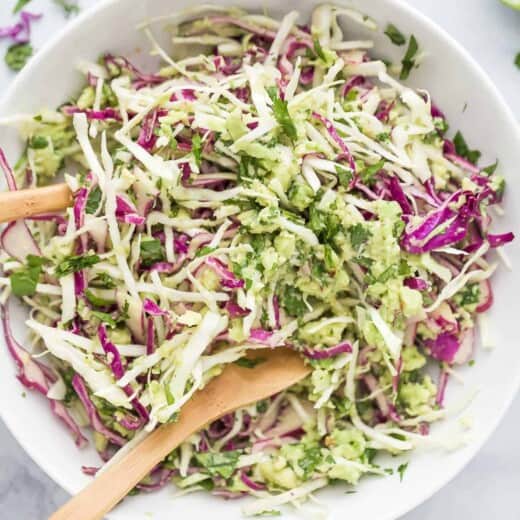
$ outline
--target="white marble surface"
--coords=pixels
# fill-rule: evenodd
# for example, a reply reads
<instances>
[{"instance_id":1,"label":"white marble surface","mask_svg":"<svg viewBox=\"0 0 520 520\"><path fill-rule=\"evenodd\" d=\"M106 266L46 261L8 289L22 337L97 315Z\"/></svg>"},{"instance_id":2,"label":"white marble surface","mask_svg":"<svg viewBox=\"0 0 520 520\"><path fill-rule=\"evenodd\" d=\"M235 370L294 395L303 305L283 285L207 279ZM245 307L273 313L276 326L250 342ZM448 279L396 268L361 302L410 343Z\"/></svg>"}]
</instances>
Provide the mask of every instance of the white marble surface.
<instances>
[{"instance_id":1,"label":"white marble surface","mask_svg":"<svg viewBox=\"0 0 520 520\"><path fill-rule=\"evenodd\" d=\"M454 481L417 509L405 516L404 520L457 520L461 519L486 520L497 518L501 520L520 520L520 506L518 499L520 480L520 397L517 397L506 418L479 454ZM520 71L513 66L514 57L520 50L520 12L514 12L501 5L498 0L407 0L442 26L470 51L494 80L519 119L520 117ZM43 520L66 499L66 494L47 477L25 454L4 426L0 422L0 519L5 520ZM64 26L66 22L59 8L49 0L33 0L30 7L33 12L46 12L45 18L34 26L34 43L36 48L40 47L50 35ZM16 0L0 0L0 27L11 21L10 11ZM0 67L0 93L7 87L13 76L1 62ZM79 0L83 9L93 5L100 0ZM5 43L0 43L0 56L4 54Z\"/></svg>"}]
</instances>

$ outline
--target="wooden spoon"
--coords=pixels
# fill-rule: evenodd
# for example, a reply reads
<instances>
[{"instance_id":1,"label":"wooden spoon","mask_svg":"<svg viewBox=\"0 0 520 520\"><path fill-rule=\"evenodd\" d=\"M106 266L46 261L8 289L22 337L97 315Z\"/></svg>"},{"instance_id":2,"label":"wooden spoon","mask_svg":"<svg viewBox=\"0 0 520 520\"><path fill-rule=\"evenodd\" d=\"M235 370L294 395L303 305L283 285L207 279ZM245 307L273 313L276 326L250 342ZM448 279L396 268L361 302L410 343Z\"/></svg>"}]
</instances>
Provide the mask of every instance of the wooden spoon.
<instances>
[{"instance_id":1,"label":"wooden spoon","mask_svg":"<svg viewBox=\"0 0 520 520\"><path fill-rule=\"evenodd\" d=\"M210 381L205 388L196 393L182 408L178 422L163 425L158 428L119 460L102 472L83 490L49 518L49 520L99 520L133 489L150 471L186 439L209 423L239 408L275 394L296 383L306 376L310 371L298 354L285 348L251 351L247 358L259 362L251 369L232 364L226 365L221 375Z\"/></svg>"},{"instance_id":2,"label":"wooden spoon","mask_svg":"<svg viewBox=\"0 0 520 520\"><path fill-rule=\"evenodd\" d=\"M40 188L3 192L0 193L0 223L17 220L22 218L59 211L63 210L72 205L73 201L72 193L67 184L63 183Z\"/></svg>"}]
</instances>

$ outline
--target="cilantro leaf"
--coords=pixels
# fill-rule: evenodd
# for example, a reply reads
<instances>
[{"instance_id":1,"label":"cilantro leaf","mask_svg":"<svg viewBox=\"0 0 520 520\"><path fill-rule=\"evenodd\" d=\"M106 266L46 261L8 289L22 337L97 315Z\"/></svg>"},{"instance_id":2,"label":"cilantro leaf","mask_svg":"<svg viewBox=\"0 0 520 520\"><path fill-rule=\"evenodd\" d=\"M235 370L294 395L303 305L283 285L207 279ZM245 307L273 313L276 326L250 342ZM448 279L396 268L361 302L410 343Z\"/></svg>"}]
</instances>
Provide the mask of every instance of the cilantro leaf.
<instances>
[{"instance_id":1,"label":"cilantro leaf","mask_svg":"<svg viewBox=\"0 0 520 520\"><path fill-rule=\"evenodd\" d=\"M114 302L106 300L98 296L92 291L90 289L86 289L85 294L85 296L89 302L93 305L97 307L105 307L110 305Z\"/></svg>"},{"instance_id":2,"label":"cilantro leaf","mask_svg":"<svg viewBox=\"0 0 520 520\"><path fill-rule=\"evenodd\" d=\"M31 296L36 293L36 289L42 269L43 264L47 262L45 258L32 255L28 255L26 259L27 263L27 267L19 271L13 273L10 277L11 288L14 295L20 297L27 296Z\"/></svg>"},{"instance_id":3,"label":"cilantro leaf","mask_svg":"<svg viewBox=\"0 0 520 520\"><path fill-rule=\"evenodd\" d=\"M411 35L406 53L402 61L402 67L400 75L400 80L407 80L412 69L416 64L414 59L418 51L418 43L414 35Z\"/></svg>"},{"instance_id":4,"label":"cilantro leaf","mask_svg":"<svg viewBox=\"0 0 520 520\"><path fill-rule=\"evenodd\" d=\"M35 149L44 149L48 147L49 143L48 139L46 137L42 136L34 136L30 139L28 144L30 148Z\"/></svg>"},{"instance_id":5,"label":"cilantro leaf","mask_svg":"<svg viewBox=\"0 0 520 520\"><path fill-rule=\"evenodd\" d=\"M469 306L474 305L478 303L480 299L480 287L479 283L474 283L468 285L461 290L456 294L454 298L455 302L462 306Z\"/></svg>"},{"instance_id":6,"label":"cilantro leaf","mask_svg":"<svg viewBox=\"0 0 520 520\"><path fill-rule=\"evenodd\" d=\"M67 0L53 0L56 5L60 6L63 10L67 18L72 15L75 15L79 13L80 9L78 5L74 2Z\"/></svg>"},{"instance_id":7,"label":"cilantro leaf","mask_svg":"<svg viewBox=\"0 0 520 520\"><path fill-rule=\"evenodd\" d=\"M287 101L283 100L279 97L278 92L276 87L272 87L267 89L269 95L273 103L272 107L275 118L281 127L283 131L291 141L295 141L297 137L297 131L293 121L288 111L288 106Z\"/></svg>"},{"instance_id":8,"label":"cilantro leaf","mask_svg":"<svg viewBox=\"0 0 520 520\"><path fill-rule=\"evenodd\" d=\"M334 239L334 238L340 230L341 226L341 222L338 216L331 212L320 211L314 203L309 209L309 228L319 236L321 242L329 242Z\"/></svg>"},{"instance_id":9,"label":"cilantro leaf","mask_svg":"<svg viewBox=\"0 0 520 520\"><path fill-rule=\"evenodd\" d=\"M216 250L218 248L209 246L205 246L196 251L195 257L199 257L206 256L210 254Z\"/></svg>"},{"instance_id":10,"label":"cilantro leaf","mask_svg":"<svg viewBox=\"0 0 520 520\"><path fill-rule=\"evenodd\" d=\"M192 152L194 156L197 166L199 166L200 167L202 159L202 140L199 134L194 134L192 140Z\"/></svg>"},{"instance_id":11,"label":"cilantro leaf","mask_svg":"<svg viewBox=\"0 0 520 520\"><path fill-rule=\"evenodd\" d=\"M327 62L327 59L320 42L318 38L313 39L313 47L316 54L322 61Z\"/></svg>"},{"instance_id":12,"label":"cilantro leaf","mask_svg":"<svg viewBox=\"0 0 520 520\"><path fill-rule=\"evenodd\" d=\"M311 447L313 448L306 449L304 453L304 457L300 460L299 459L298 465L303 469L304 473L304 477L307 478L311 476L317 466L321 463L322 459L321 448L317 447Z\"/></svg>"},{"instance_id":13,"label":"cilantro leaf","mask_svg":"<svg viewBox=\"0 0 520 520\"><path fill-rule=\"evenodd\" d=\"M13 9L13 14L15 14L22 10L31 0L18 0Z\"/></svg>"},{"instance_id":14,"label":"cilantro leaf","mask_svg":"<svg viewBox=\"0 0 520 520\"><path fill-rule=\"evenodd\" d=\"M515 66L520 69L520 53L519 51L516 55L514 62Z\"/></svg>"},{"instance_id":15,"label":"cilantro leaf","mask_svg":"<svg viewBox=\"0 0 520 520\"><path fill-rule=\"evenodd\" d=\"M15 272L10 277L10 281L12 292L15 296L21 297L26 296L33 296L36 292L36 288L41 270L32 269L30 268Z\"/></svg>"},{"instance_id":16,"label":"cilantro leaf","mask_svg":"<svg viewBox=\"0 0 520 520\"><path fill-rule=\"evenodd\" d=\"M71 256L63 260L56 268L55 273L59 278L92 266L99 262L100 262L100 257L95 254L90 255Z\"/></svg>"},{"instance_id":17,"label":"cilantro leaf","mask_svg":"<svg viewBox=\"0 0 520 520\"><path fill-rule=\"evenodd\" d=\"M116 328L118 324L118 320L115 319L111 314L99 311L93 310L92 309L91 314L97 318L102 322L106 324L112 329Z\"/></svg>"},{"instance_id":18,"label":"cilantro leaf","mask_svg":"<svg viewBox=\"0 0 520 520\"><path fill-rule=\"evenodd\" d=\"M360 223L355 225L348 228L348 231L350 235L350 240L353 248L357 250L365 243L367 242L372 235L370 231L364 226Z\"/></svg>"},{"instance_id":19,"label":"cilantro leaf","mask_svg":"<svg viewBox=\"0 0 520 520\"><path fill-rule=\"evenodd\" d=\"M369 186L373 184L374 180L374 176L383 168L385 164L385 160L383 159L372 165L365 166L359 173L361 181L365 184Z\"/></svg>"},{"instance_id":20,"label":"cilantro leaf","mask_svg":"<svg viewBox=\"0 0 520 520\"><path fill-rule=\"evenodd\" d=\"M88 214L94 214L98 208L101 201L102 193L100 188L96 185L90 192L87 199L85 212Z\"/></svg>"},{"instance_id":21,"label":"cilantro leaf","mask_svg":"<svg viewBox=\"0 0 520 520\"><path fill-rule=\"evenodd\" d=\"M89 282L89 286L90 285L97 288L110 289L116 287L114 280L106 273L102 272L97 274L95 278Z\"/></svg>"},{"instance_id":22,"label":"cilantro leaf","mask_svg":"<svg viewBox=\"0 0 520 520\"><path fill-rule=\"evenodd\" d=\"M498 166L499 160L498 162L498 158L494 163L486 167L482 168L482 171L489 175L492 175L496 170Z\"/></svg>"},{"instance_id":23,"label":"cilantro leaf","mask_svg":"<svg viewBox=\"0 0 520 520\"><path fill-rule=\"evenodd\" d=\"M373 265L374 261L373 259L368 257L362 256L357 256L352 259L353 262L358 264L359 265L368 269Z\"/></svg>"},{"instance_id":24,"label":"cilantro leaf","mask_svg":"<svg viewBox=\"0 0 520 520\"><path fill-rule=\"evenodd\" d=\"M395 276L397 272L397 267L396 265L392 265L386 269L381 273L377 279L378 283L385 283L387 282Z\"/></svg>"},{"instance_id":25,"label":"cilantro leaf","mask_svg":"<svg viewBox=\"0 0 520 520\"><path fill-rule=\"evenodd\" d=\"M481 152L477 150L470 150L463 136L459 130L454 137L453 141L457 155L458 155L466 159L473 164L477 163L481 155Z\"/></svg>"},{"instance_id":26,"label":"cilantro leaf","mask_svg":"<svg viewBox=\"0 0 520 520\"><path fill-rule=\"evenodd\" d=\"M160 240L156 239L149 239L141 241L140 247L140 253L141 265L144 267L149 267L158 262L164 261L165 257L165 252Z\"/></svg>"},{"instance_id":27,"label":"cilantro leaf","mask_svg":"<svg viewBox=\"0 0 520 520\"><path fill-rule=\"evenodd\" d=\"M303 296L299 289L294 287L286 286L280 296L281 300L281 305L286 311L289 315L297 317L302 315L308 310L306 305L303 299Z\"/></svg>"},{"instance_id":28,"label":"cilantro leaf","mask_svg":"<svg viewBox=\"0 0 520 520\"><path fill-rule=\"evenodd\" d=\"M340 261L333 248L330 245L326 244L324 246L324 262L325 266L328 271L334 271L339 265Z\"/></svg>"},{"instance_id":29,"label":"cilantro leaf","mask_svg":"<svg viewBox=\"0 0 520 520\"><path fill-rule=\"evenodd\" d=\"M386 28L384 32L385 36L386 34L392 42L393 43L400 46L405 44L406 43L406 39L404 35L399 31L396 26L390 23L389 23Z\"/></svg>"},{"instance_id":30,"label":"cilantro leaf","mask_svg":"<svg viewBox=\"0 0 520 520\"><path fill-rule=\"evenodd\" d=\"M353 178L354 173L351 168L349 168L337 165L335 168L338 178L339 184L344 187L347 188L349 187L351 182Z\"/></svg>"},{"instance_id":31,"label":"cilantro leaf","mask_svg":"<svg viewBox=\"0 0 520 520\"><path fill-rule=\"evenodd\" d=\"M401 483L403 480L404 474L408 467L409 463L408 461L407 463L400 464L399 467L397 469L400 479Z\"/></svg>"},{"instance_id":32,"label":"cilantro leaf","mask_svg":"<svg viewBox=\"0 0 520 520\"><path fill-rule=\"evenodd\" d=\"M94 310L91 311L91 314L102 322L108 325L111 329L115 329L118 325L122 324L130 318L128 312L129 308L129 304L126 300L123 308L117 311L110 313ZM172 420L173 416L169 419Z\"/></svg>"},{"instance_id":33,"label":"cilantro leaf","mask_svg":"<svg viewBox=\"0 0 520 520\"><path fill-rule=\"evenodd\" d=\"M396 221L393 227L392 232L394 238L399 239L401 236L406 226L404 221L400 220Z\"/></svg>"},{"instance_id":34,"label":"cilantro leaf","mask_svg":"<svg viewBox=\"0 0 520 520\"><path fill-rule=\"evenodd\" d=\"M244 155L240 158L239 169L239 179L241 180L247 178L255 177L258 175L258 171L261 165L259 159L257 158Z\"/></svg>"},{"instance_id":35,"label":"cilantro leaf","mask_svg":"<svg viewBox=\"0 0 520 520\"><path fill-rule=\"evenodd\" d=\"M267 359L259 357L261 358L256 358L252 359L248 358L240 358L233 363L243 368L246 368L251 369L262 363L266 361L266 360Z\"/></svg>"},{"instance_id":36,"label":"cilantro leaf","mask_svg":"<svg viewBox=\"0 0 520 520\"><path fill-rule=\"evenodd\" d=\"M225 451L227 452L210 453L212 452L194 454L197 460L208 472L211 476L220 476L224 478L230 478L236 468L240 453L237 451Z\"/></svg>"},{"instance_id":37,"label":"cilantro leaf","mask_svg":"<svg viewBox=\"0 0 520 520\"><path fill-rule=\"evenodd\" d=\"M28 255L27 255L26 259L28 266L32 268L44 266L43 265L49 262L47 259L43 257L30 254Z\"/></svg>"},{"instance_id":38,"label":"cilantro leaf","mask_svg":"<svg viewBox=\"0 0 520 520\"><path fill-rule=\"evenodd\" d=\"M20 71L25 65L33 53L33 47L28 43L20 43L9 46L5 55L5 62L10 69L14 71Z\"/></svg>"}]
</instances>

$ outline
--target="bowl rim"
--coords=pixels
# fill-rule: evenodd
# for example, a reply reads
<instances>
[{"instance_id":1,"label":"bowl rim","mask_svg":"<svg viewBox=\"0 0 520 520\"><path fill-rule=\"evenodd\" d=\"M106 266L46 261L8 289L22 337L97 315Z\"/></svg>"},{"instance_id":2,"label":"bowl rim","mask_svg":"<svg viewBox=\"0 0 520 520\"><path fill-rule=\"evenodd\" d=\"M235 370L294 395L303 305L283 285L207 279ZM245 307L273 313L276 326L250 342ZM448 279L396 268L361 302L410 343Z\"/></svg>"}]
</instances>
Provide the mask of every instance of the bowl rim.
<instances>
[{"instance_id":1,"label":"bowl rim","mask_svg":"<svg viewBox=\"0 0 520 520\"><path fill-rule=\"evenodd\" d=\"M430 31L434 38L443 41L449 46L453 53L458 54L470 67L493 97L508 125L516 132L516 140L520 142L520 124L501 92L484 69L462 44L432 19L406 0L382 0L390 6L405 12L414 23L423 24ZM483 436L467 448L463 460L440 479L438 484L415 494L412 500L403 501L403 505L378 520L394 520L411 511L429 499L461 473L483 447L503 420L520 390L520 372L515 379L511 386L512 390L505 400L501 402L498 410ZM34 69L59 47L60 41L73 33L83 23L102 14L106 10L113 5L124 2L124 0L98 0L98 3L81 12L78 16L50 38L14 79L0 99L0 114L6 112L8 100L12 98L19 86L25 82ZM70 482L53 467L48 467L40 456L39 451L31 445L21 442L16 434L16 428L0 407L0 417L15 440L44 473L69 494L75 494ZM349 4L349 0L331 0L330 3ZM231 4L239 4L241 0L236 0ZM106 518L112 518L110 512Z\"/></svg>"}]
</instances>

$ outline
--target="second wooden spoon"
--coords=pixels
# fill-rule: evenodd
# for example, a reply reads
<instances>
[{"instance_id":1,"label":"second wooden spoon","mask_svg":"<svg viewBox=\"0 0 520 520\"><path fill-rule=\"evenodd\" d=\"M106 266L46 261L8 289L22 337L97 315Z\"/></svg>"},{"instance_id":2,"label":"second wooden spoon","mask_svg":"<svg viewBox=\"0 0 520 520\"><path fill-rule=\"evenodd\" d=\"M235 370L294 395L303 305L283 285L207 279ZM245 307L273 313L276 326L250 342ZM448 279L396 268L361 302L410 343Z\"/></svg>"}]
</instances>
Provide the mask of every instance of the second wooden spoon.
<instances>
[{"instance_id":1,"label":"second wooden spoon","mask_svg":"<svg viewBox=\"0 0 520 520\"><path fill-rule=\"evenodd\" d=\"M134 448L96 477L94 481L51 516L49 520L99 520L133 489L148 473L188 437L209 423L237 409L265 398L279 392L303 379L310 371L298 354L285 348L254 351L247 358L259 361L253 368L247 368L232 364L226 366L221 375L209 382L205 388L195 394L182 408L179 421L159 427Z\"/></svg>"}]
</instances>

